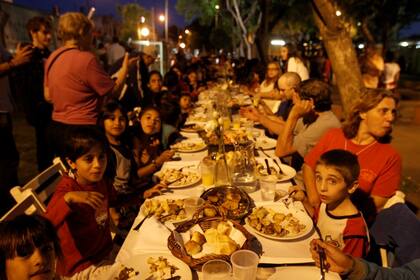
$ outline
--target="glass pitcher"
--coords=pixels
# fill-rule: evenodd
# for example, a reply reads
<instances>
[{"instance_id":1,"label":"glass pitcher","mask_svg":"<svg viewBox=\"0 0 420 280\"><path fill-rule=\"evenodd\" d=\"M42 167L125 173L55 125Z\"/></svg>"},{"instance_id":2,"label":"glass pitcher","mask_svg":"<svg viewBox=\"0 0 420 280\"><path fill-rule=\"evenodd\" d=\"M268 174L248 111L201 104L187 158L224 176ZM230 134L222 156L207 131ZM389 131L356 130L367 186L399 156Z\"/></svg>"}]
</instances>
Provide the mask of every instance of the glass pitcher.
<instances>
[{"instance_id":1,"label":"glass pitcher","mask_svg":"<svg viewBox=\"0 0 420 280\"><path fill-rule=\"evenodd\" d=\"M250 141L243 145L235 145L235 159L234 164L232 170L232 179L233 185L240 188L249 193L257 190L256 165L254 153L255 143Z\"/></svg>"}]
</instances>

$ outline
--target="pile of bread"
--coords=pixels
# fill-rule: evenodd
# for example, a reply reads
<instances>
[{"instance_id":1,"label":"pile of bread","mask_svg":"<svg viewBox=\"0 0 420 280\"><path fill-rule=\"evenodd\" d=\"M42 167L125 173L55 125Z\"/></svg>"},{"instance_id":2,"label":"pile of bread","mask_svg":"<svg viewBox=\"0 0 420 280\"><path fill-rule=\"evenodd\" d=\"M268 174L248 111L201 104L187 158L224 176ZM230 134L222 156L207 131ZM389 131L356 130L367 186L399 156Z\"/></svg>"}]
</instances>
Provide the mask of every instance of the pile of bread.
<instances>
[{"instance_id":1,"label":"pile of bread","mask_svg":"<svg viewBox=\"0 0 420 280\"><path fill-rule=\"evenodd\" d=\"M211 227L204 232L204 235L197 231L193 232L189 241L185 243L185 248L188 254L192 256L197 254L203 251L203 247L206 247L211 254L217 254L230 255L239 248L239 245L229 236L233 228L229 222L225 221L221 221Z\"/></svg>"}]
</instances>

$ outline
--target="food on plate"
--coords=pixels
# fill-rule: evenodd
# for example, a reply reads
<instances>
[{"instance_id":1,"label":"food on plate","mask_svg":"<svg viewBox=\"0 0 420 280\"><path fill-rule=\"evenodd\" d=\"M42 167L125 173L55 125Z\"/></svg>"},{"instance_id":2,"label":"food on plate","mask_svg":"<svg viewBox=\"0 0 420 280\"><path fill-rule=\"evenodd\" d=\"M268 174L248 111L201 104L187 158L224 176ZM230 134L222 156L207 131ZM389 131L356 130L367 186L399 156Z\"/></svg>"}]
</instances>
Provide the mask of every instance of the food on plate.
<instances>
[{"instance_id":1,"label":"food on plate","mask_svg":"<svg viewBox=\"0 0 420 280\"><path fill-rule=\"evenodd\" d=\"M179 268L169 263L167 259L163 257L153 258L154 257L150 257L146 260L149 265L149 271L151 275L151 279L161 280L168 279L174 276L175 273Z\"/></svg>"},{"instance_id":2,"label":"food on plate","mask_svg":"<svg viewBox=\"0 0 420 280\"><path fill-rule=\"evenodd\" d=\"M183 220L186 218L186 214L184 206L184 199L152 199L150 200L146 200L142 208L143 215L153 215L157 218L162 221L167 221L171 220L172 221Z\"/></svg>"},{"instance_id":3,"label":"food on plate","mask_svg":"<svg viewBox=\"0 0 420 280\"><path fill-rule=\"evenodd\" d=\"M191 141L185 140L187 141L182 141L177 143L173 145L171 145L171 149L173 149L181 151L195 151L203 149L207 146L206 145L204 142L200 141Z\"/></svg>"},{"instance_id":4,"label":"food on plate","mask_svg":"<svg viewBox=\"0 0 420 280\"><path fill-rule=\"evenodd\" d=\"M306 226L300 222L298 218L297 218L290 213L286 213L277 212L270 208L260 207L254 209L252 213L247 217L247 221L249 225L259 232L268 235L275 237L283 237L294 236L299 234L305 230Z\"/></svg>"},{"instance_id":5,"label":"food on plate","mask_svg":"<svg viewBox=\"0 0 420 280\"><path fill-rule=\"evenodd\" d=\"M118 276L114 277L114 280L127 280L133 278L139 274L139 272L134 270L133 268L124 266L125 265L121 265L120 270Z\"/></svg>"},{"instance_id":6,"label":"food on plate","mask_svg":"<svg viewBox=\"0 0 420 280\"><path fill-rule=\"evenodd\" d=\"M256 168L257 172L260 176L265 176L269 175L267 171L266 165L261 164L263 163L258 163ZM282 179L285 175L280 173L279 172L274 166L270 166L271 175L275 175L278 179Z\"/></svg>"},{"instance_id":7,"label":"food on plate","mask_svg":"<svg viewBox=\"0 0 420 280\"><path fill-rule=\"evenodd\" d=\"M226 212L228 217L233 218L238 218L242 217L247 214L250 206L251 202L247 194L243 193L240 189L232 187L227 188L223 187L216 187L209 190L202 195L202 198L206 200L212 204L218 207L222 211ZM204 209L204 215L210 217L217 214L214 210L208 210Z\"/></svg>"},{"instance_id":8,"label":"food on plate","mask_svg":"<svg viewBox=\"0 0 420 280\"><path fill-rule=\"evenodd\" d=\"M179 186L189 185L194 183L200 180L200 176L193 172L185 170L182 170L171 168L167 169L165 169L160 172L156 173L156 175L161 181L169 183L174 182L174 185Z\"/></svg>"},{"instance_id":9,"label":"food on plate","mask_svg":"<svg viewBox=\"0 0 420 280\"><path fill-rule=\"evenodd\" d=\"M199 131L204 129L201 125L197 124L187 124L189 125L184 125L184 128L183 126L182 130L189 131Z\"/></svg>"},{"instance_id":10,"label":"food on plate","mask_svg":"<svg viewBox=\"0 0 420 280\"><path fill-rule=\"evenodd\" d=\"M248 132L244 129L241 129L237 130L228 130L224 131L224 145L241 144L245 144L252 140L252 134L250 138L250 136ZM219 138L214 131L211 131L206 134L207 139L208 137L208 142L213 145L218 145Z\"/></svg>"}]
</instances>

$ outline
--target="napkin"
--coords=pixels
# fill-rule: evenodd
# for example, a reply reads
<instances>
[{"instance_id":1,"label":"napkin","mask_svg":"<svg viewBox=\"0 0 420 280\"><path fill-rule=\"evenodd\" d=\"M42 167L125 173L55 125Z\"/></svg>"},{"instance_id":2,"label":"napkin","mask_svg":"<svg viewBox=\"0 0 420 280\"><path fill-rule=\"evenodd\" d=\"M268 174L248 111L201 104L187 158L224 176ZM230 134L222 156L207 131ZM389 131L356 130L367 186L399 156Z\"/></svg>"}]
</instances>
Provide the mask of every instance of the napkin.
<instances>
[{"instance_id":1,"label":"napkin","mask_svg":"<svg viewBox=\"0 0 420 280\"><path fill-rule=\"evenodd\" d=\"M158 253L156 252L168 253L167 240L171 232L154 217L153 217L146 220L141 227L139 231L131 230L119 252L117 260L121 262L129 258L134 255L144 253ZM137 219L135 223L136 225Z\"/></svg>"}]
</instances>

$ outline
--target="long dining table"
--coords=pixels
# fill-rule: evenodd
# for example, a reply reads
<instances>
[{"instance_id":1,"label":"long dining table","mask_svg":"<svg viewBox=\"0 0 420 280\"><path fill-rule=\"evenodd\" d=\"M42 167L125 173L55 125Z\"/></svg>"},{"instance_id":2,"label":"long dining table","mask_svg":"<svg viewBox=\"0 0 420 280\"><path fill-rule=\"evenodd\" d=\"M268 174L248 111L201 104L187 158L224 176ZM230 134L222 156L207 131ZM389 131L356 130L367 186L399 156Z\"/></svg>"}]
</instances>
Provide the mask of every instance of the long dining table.
<instances>
[{"instance_id":1,"label":"long dining table","mask_svg":"<svg viewBox=\"0 0 420 280\"><path fill-rule=\"evenodd\" d=\"M294 277L297 279L320 279L320 269L315 267L309 250L310 241L314 238L317 238L317 234L313 229L307 234L301 238L282 241L266 238L252 232L248 225L248 230L256 236L262 246L263 252L260 258L257 279L290 279ZM171 254L167 244L170 231L161 224L152 218L146 218L142 211L140 210L127 237L124 242L116 258L116 263L126 263L135 256L141 254ZM188 165L198 165L201 159L208 155L207 149L197 152L183 153L177 152L176 157L181 158L181 160L166 162L162 168L179 168ZM204 187L201 182L189 187L171 189L171 193L164 194L156 198L176 198L199 197L203 192L212 187ZM261 190L248 194L254 202L256 206L263 206L268 203L262 199ZM264 151L260 150L257 151L257 158L275 158L274 149ZM280 190L287 191L292 184L290 180L277 182L276 187L276 191ZM183 136L188 139L193 139L199 137L198 133L190 132L186 133L182 132ZM305 213L303 206L300 202L294 202L289 206ZM201 272L192 270L192 279L202 279ZM339 279L338 275L334 273L326 273L326 279ZM143 219L144 221L139 229L134 230L134 226L138 225Z\"/></svg>"}]
</instances>

